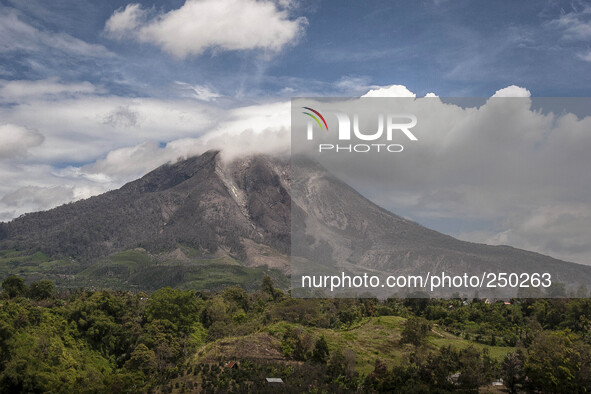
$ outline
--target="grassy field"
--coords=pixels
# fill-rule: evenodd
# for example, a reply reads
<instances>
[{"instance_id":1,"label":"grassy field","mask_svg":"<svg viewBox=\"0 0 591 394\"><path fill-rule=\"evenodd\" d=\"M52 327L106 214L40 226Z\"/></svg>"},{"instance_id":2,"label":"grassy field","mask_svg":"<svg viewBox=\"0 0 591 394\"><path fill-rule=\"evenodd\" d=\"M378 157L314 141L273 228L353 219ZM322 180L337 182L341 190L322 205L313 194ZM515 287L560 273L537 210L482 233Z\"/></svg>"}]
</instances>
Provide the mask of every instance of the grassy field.
<instances>
[{"instance_id":1,"label":"grassy field","mask_svg":"<svg viewBox=\"0 0 591 394\"><path fill-rule=\"evenodd\" d=\"M356 368L359 373L368 374L373 370L376 358L383 360L388 366L399 365L416 349L410 344L400 344L401 333L406 319L401 317L391 316L367 318L347 329L334 330L330 329L299 326L316 337L324 336L331 352L337 349L352 349L356 354ZM253 358L264 359L281 359L288 361L282 354L280 344L284 334L289 328L293 328L297 325L284 322L280 322L269 325L259 332L241 337L230 337L208 344L196 352L192 362L196 364L218 361ZM489 346L466 340L451 334L435 326L428 336L426 348L428 352L450 345L459 349L473 346L479 349L488 348L491 357L501 361L506 354L516 350L512 347Z\"/></svg>"}]
</instances>

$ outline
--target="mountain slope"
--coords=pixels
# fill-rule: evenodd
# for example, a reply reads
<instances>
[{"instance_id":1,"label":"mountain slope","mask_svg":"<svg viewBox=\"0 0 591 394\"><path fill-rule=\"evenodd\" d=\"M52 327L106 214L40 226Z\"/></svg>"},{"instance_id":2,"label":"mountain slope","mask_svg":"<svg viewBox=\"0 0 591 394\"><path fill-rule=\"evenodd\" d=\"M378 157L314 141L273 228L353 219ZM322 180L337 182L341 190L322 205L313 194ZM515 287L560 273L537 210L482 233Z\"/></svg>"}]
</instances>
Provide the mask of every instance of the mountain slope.
<instances>
[{"instance_id":1,"label":"mountain slope","mask_svg":"<svg viewBox=\"0 0 591 394\"><path fill-rule=\"evenodd\" d=\"M205 287L203 277L214 278L215 286L237 282L237 277L250 275L245 269L252 266L273 268L289 274L289 252L293 250L299 271L294 274L340 271L386 275L421 274L428 272L443 272L460 275L466 272L552 272L555 280L566 283L591 284L591 267L560 261L550 257L505 246L492 246L465 242L429 229L380 208L315 163L303 158L294 158L297 164L292 170L288 161L266 156L253 156L225 163L216 150L202 155L162 166L117 190L43 212L32 213L0 225L0 250L8 251L0 259L0 273L13 272L42 264L28 256L41 252L47 258L40 258L49 271L33 271L42 276L46 272L73 276L72 280L107 285L143 287L145 282L152 288L168 284L180 286ZM121 258L120 253L140 253L138 259ZM235 273L226 276L224 270Z\"/></svg>"},{"instance_id":2,"label":"mountain slope","mask_svg":"<svg viewBox=\"0 0 591 394\"><path fill-rule=\"evenodd\" d=\"M213 151L173 164L163 165L145 176L118 189L92 198L64 205L48 211L28 214L2 226L0 245L5 249L12 248L39 251L51 256L73 257L89 261L120 251L141 246L152 252L175 249L178 243L184 243L215 253L220 247L241 260L247 260L247 251L240 238L247 238L257 245L262 241L283 253L287 252L288 244L289 196L265 161L255 159L241 162L242 168L226 168L231 174L223 172L218 153Z\"/></svg>"},{"instance_id":3,"label":"mountain slope","mask_svg":"<svg viewBox=\"0 0 591 394\"><path fill-rule=\"evenodd\" d=\"M345 183L334 177L323 168L305 158L295 158L291 187L293 201L304 213L301 220L294 219L292 242L292 253L304 259L298 266L291 266L296 275L310 275L316 270L339 275L343 271L351 274L400 275L436 274L443 272L449 275L481 275L485 273L551 273L553 281L565 284L573 290L579 286L591 284L591 266L565 262L551 257L507 246L494 246L462 241L427 228L385 210L368 200ZM495 293L497 289L489 289L489 293ZM500 288L497 294L506 293Z\"/></svg>"}]
</instances>

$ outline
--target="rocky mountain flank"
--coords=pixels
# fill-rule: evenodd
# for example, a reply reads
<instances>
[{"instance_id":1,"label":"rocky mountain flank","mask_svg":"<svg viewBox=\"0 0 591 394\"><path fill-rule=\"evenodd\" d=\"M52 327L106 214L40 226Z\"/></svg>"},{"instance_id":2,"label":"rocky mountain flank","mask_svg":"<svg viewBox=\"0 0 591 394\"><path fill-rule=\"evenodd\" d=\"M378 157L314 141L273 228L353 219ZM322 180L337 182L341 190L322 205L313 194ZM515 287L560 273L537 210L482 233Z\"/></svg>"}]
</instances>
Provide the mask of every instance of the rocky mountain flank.
<instances>
[{"instance_id":1,"label":"rocky mountain flank","mask_svg":"<svg viewBox=\"0 0 591 394\"><path fill-rule=\"evenodd\" d=\"M50 256L70 257L90 262L123 250L142 248L152 253L170 253L180 260L178 245L185 245L214 254L219 253L231 256L246 266L265 266L289 273L290 236L292 229L290 218L294 218L293 234L298 260L304 262L303 266L319 272L324 268L343 269L349 272L371 272L379 274L441 272L460 274L464 272L553 272L555 280L567 283L591 284L591 267L562 261L536 253L505 246L492 246L461 241L429 229L379 207L316 164L306 159L298 158L296 169L290 171L290 160L259 155L225 162L218 151L209 151L201 155L162 166L117 190L84 200L64 205L48 211L28 214L10 222L0 224L0 248L43 252Z\"/></svg>"}]
</instances>

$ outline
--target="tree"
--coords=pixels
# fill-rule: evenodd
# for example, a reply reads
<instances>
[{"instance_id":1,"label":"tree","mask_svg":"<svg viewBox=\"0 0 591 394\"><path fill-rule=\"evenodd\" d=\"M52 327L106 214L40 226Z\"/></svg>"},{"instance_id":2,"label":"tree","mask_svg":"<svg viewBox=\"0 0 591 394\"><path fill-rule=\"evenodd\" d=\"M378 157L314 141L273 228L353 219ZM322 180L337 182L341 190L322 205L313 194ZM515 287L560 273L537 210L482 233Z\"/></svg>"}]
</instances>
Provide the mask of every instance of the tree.
<instances>
[{"instance_id":1,"label":"tree","mask_svg":"<svg viewBox=\"0 0 591 394\"><path fill-rule=\"evenodd\" d=\"M285 355L299 361L304 361L309 357L312 346L313 339L311 334L303 329L302 327L297 326L292 328L291 327L286 330L281 345L282 350Z\"/></svg>"},{"instance_id":2,"label":"tree","mask_svg":"<svg viewBox=\"0 0 591 394\"><path fill-rule=\"evenodd\" d=\"M50 298L53 296L54 290L54 286L52 282L48 280L41 280L31 283L29 290L29 296L36 300L40 300Z\"/></svg>"},{"instance_id":3,"label":"tree","mask_svg":"<svg viewBox=\"0 0 591 394\"><path fill-rule=\"evenodd\" d=\"M425 343L427 335L431 329L431 324L426 319L418 317L410 317L406 322L403 330L401 334L401 343L409 343L417 347Z\"/></svg>"},{"instance_id":4,"label":"tree","mask_svg":"<svg viewBox=\"0 0 591 394\"><path fill-rule=\"evenodd\" d=\"M490 358L487 349L484 349L482 353L472 346L466 348L459 351L458 358L460 376L458 378L458 384L463 388L469 390L477 390L479 386L485 385L492 380L493 362Z\"/></svg>"},{"instance_id":5,"label":"tree","mask_svg":"<svg viewBox=\"0 0 591 394\"><path fill-rule=\"evenodd\" d=\"M588 376L591 366L591 351L589 346L576 341L575 336L568 332L543 332L538 335L530 347L528 357L525 364L525 372L530 382L531 388L547 392L561 393L582 392L581 388L591 389L591 383Z\"/></svg>"},{"instance_id":6,"label":"tree","mask_svg":"<svg viewBox=\"0 0 591 394\"><path fill-rule=\"evenodd\" d=\"M229 311L229 306L222 296L216 296L206 302L204 307L200 315L200 320L205 327L210 328L214 323L219 322L226 326L230 318Z\"/></svg>"},{"instance_id":7,"label":"tree","mask_svg":"<svg viewBox=\"0 0 591 394\"><path fill-rule=\"evenodd\" d=\"M148 306L146 309L146 314L149 321L156 320L167 320L177 326L179 330L189 332L195 322L199 320L199 315L201 307L201 303L197 298L193 290L184 291L167 287L158 290L151 295Z\"/></svg>"},{"instance_id":8,"label":"tree","mask_svg":"<svg viewBox=\"0 0 591 394\"><path fill-rule=\"evenodd\" d=\"M374 368L373 372L368 376L369 381L378 382L386 378L388 371L387 364L386 366L385 362L378 358L378 359L375 360Z\"/></svg>"},{"instance_id":9,"label":"tree","mask_svg":"<svg viewBox=\"0 0 591 394\"><path fill-rule=\"evenodd\" d=\"M501 371L503 380L505 385L511 393L516 393L519 386L523 384L525 376L523 369L524 360L524 356L523 351L519 350L514 353L507 354L501 366Z\"/></svg>"},{"instance_id":10,"label":"tree","mask_svg":"<svg viewBox=\"0 0 591 394\"><path fill-rule=\"evenodd\" d=\"M9 298L13 298L19 296L24 296L26 293L26 286L23 279L19 277L15 276L8 276L2 283L2 287L5 293Z\"/></svg>"},{"instance_id":11,"label":"tree","mask_svg":"<svg viewBox=\"0 0 591 394\"><path fill-rule=\"evenodd\" d=\"M229 286L223 290L222 295L225 300L229 302L233 302L241 308L247 313L249 309L249 299L248 295L244 289L238 286Z\"/></svg>"},{"instance_id":12,"label":"tree","mask_svg":"<svg viewBox=\"0 0 591 394\"><path fill-rule=\"evenodd\" d=\"M264 292L270 295L272 299L276 299L276 292L272 279L267 275L265 275L263 279L261 287L263 292Z\"/></svg>"},{"instance_id":13,"label":"tree","mask_svg":"<svg viewBox=\"0 0 591 394\"><path fill-rule=\"evenodd\" d=\"M129 370L136 371L140 371L148 376L157 369L157 365L156 356L153 350L149 349L145 344L139 344L134 350L131 355L130 359L125 362L124 368Z\"/></svg>"},{"instance_id":14,"label":"tree","mask_svg":"<svg viewBox=\"0 0 591 394\"><path fill-rule=\"evenodd\" d=\"M9 357L9 349L10 349L8 340L10 340L14 333L14 329L9 322L4 321L0 319L0 363Z\"/></svg>"},{"instance_id":15,"label":"tree","mask_svg":"<svg viewBox=\"0 0 591 394\"><path fill-rule=\"evenodd\" d=\"M327 343L323 335L317 341L312 354L312 361L321 364L326 364L329 355L329 351Z\"/></svg>"},{"instance_id":16,"label":"tree","mask_svg":"<svg viewBox=\"0 0 591 394\"><path fill-rule=\"evenodd\" d=\"M356 356L355 352L350 349L345 349L344 351L339 348L333 352L330 357L329 366L327 370L330 375L334 378L338 378L339 376L343 376L349 378L353 377L355 374L355 364Z\"/></svg>"}]
</instances>

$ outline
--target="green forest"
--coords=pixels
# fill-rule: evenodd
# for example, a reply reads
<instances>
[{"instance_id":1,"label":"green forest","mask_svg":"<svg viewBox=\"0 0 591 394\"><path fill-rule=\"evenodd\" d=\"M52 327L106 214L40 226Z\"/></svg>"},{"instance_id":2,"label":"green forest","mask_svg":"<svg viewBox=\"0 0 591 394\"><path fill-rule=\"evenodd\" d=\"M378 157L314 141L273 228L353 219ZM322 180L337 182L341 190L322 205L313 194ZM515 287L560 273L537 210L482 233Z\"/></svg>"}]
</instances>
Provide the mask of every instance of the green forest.
<instances>
[{"instance_id":1,"label":"green forest","mask_svg":"<svg viewBox=\"0 0 591 394\"><path fill-rule=\"evenodd\" d=\"M10 276L3 281L0 303L0 392L137 392L160 393L207 392L310 392L325 393L348 392L496 392L492 382L502 382L504 392L531 392L582 393L591 391L591 299L522 299L509 302L477 299L297 299L276 287L270 277L264 277L256 290L248 292L236 285L217 291L199 291L164 288L151 292L69 290L56 288L51 281L43 280L27 283L20 277ZM268 383L266 378L280 378L283 383Z\"/></svg>"}]
</instances>

